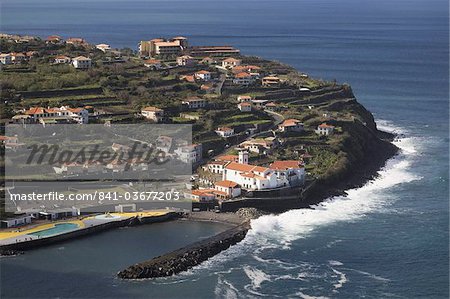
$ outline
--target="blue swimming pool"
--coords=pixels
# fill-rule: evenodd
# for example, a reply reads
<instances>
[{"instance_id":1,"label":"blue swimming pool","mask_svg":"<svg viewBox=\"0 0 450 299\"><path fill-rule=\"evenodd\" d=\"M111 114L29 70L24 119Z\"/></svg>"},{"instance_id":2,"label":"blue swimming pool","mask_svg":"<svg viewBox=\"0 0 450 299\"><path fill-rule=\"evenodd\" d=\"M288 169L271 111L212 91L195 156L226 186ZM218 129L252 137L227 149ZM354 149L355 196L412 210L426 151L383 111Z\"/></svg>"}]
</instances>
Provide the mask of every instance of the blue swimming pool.
<instances>
[{"instance_id":1,"label":"blue swimming pool","mask_svg":"<svg viewBox=\"0 0 450 299\"><path fill-rule=\"evenodd\" d=\"M41 237L46 237L74 230L80 227L76 224L72 223L59 223L61 224L56 224L54 227L47 229L30 233L28 234L31 235Z\"/></svg>"}]
</instances>

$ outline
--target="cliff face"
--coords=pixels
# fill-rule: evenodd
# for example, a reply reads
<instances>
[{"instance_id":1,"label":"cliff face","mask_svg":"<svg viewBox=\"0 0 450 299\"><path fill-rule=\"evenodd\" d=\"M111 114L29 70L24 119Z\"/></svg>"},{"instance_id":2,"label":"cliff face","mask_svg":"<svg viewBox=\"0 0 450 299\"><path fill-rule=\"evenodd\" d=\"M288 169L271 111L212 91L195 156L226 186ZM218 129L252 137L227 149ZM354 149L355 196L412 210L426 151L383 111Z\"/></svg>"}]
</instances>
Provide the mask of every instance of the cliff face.
<instances>
[{"instance_id":1,"label":"cliff face","mask_svg":"<svg viewBox=\"0 0 450 299\"><path fill-rule=\"evenodd\" d=\"M317 180L304 194L304 200L311 203L315 203L329 196L342 194L347 189L358 187L364 184L370 179L374 178L378 170L383 167L388 159L392 157L398 152L398 148L390 142L396 137L392 134L378 130L373 116L365 107L358 103L349 88L349 99L345 101L340 101L329 105L327 109L331 111L347 111L356 116L353 122L334 121L330 122L336 126L341 127L344 132L340 143L336 145L336 150L339 151L337 163L332 167L328 171L325 175Z\"/></svg>"}]
</instances>

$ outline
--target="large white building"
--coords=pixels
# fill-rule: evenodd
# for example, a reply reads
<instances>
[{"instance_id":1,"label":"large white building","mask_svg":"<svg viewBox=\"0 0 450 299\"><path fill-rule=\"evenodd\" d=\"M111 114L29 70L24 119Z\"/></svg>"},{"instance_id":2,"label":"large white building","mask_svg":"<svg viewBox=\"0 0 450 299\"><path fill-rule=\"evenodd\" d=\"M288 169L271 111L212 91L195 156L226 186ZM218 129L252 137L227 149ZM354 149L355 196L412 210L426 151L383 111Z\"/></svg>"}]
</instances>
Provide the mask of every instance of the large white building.
<instances>
[{"instance_id":1,"label":"large white building","mask_svg":"<svg viewBox=\"0 0 450 299\"><path fill-rule=\"evenodd\" d=\"M29 117L31 122L39 122L51 120L55 120L75 122L81 124L87 124L89 120L89 113L87 109L83 108L71 108L67 106L62 106L59 108L53 108L33 107L25 111L24 114Z\"/></svg>"}]
</instances>

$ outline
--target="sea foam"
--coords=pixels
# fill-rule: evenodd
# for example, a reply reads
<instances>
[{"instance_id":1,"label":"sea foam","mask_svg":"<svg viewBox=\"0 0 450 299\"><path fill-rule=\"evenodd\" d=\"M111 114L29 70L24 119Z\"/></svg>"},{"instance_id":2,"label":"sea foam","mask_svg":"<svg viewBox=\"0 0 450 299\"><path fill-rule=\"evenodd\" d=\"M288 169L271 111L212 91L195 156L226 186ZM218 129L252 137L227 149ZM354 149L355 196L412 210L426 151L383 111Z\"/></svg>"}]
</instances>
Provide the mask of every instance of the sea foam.
<instances>
[{"instance_id":1,"label":"sea foam","mask_svg":"<svg viewBox=\"0 0 450 299\"><path fill-rule=\"evenodd\" d=\"M413 137L400 137L394 142L401 150L397 156L389 160L384 168L379 171L377 178L369 182L362 187L348 190L347 195L331 197L310 209L296 209L277 215L266 215L252 221L252 229L247 233L246 242L257 243L264 248L275 247L289 249L292 242L297 239L304 238L320 227L344 221L356 221L368 214L377 211L383 211L393 199L387 195L386 190L401 184L421 179L411 168L412 160L420 147L420 142ZM378 126L383 130L391 132L408 134L397 127L391 126L386 122L380 122L384 125Z\"/></svg>"}]
</instances>

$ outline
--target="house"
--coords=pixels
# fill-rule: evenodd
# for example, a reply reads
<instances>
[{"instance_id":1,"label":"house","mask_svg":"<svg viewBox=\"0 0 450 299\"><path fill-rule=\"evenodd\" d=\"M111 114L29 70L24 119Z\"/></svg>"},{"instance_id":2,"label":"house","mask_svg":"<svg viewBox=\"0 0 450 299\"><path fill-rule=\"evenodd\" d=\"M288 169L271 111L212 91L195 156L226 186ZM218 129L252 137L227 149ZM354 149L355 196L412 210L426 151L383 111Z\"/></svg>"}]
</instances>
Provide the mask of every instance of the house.
<instances>
[{"instance_id":1,"label":"house","mask_svg":"<svg viewBox=\"0 0 450 299\"><path fill-rule=\"evenodd\" d=\"M28 58L25 54L21 53L11 52L13 53L10 53L12 61L12 63L17 64L19 64L27 60Z\"/></svg>"},{"instance_id":2,"label":"house","mask_svg":"<svg viewBox=\"0 0 450 299\"><path fill-rule=\"evenodd\" d=\"M74 58L73 57L72 64L73 66L78 69L86 69L90 68L92 64L92 60L89 58L83 56L79 56Z\"/></svg>"},{"instance_id":3,"label":"house","mask_svg":"<svg viewBox=\"0 0 450 299\"><path fill-rule=\"evenodd\" d=\"M238 105L238 109L242 112L251 112L252 110L252 104L248 102L242 102L244 103L239 103Z\"/></svg>"},{"instance_id":4,"label":"house","mask_svg":"<svg viewBox=\"0 0 450 299\"><path fill-rule=\"evenodd\" d=\"M183 105L189 109L197 109L206 108L208 104L208 101L197 97L190 97L183 101L182 100L182 105Z\"/></svg>"},{"instance_id":5,"label":"house","mask_svg":"<svg viewBox=\"0 0 450 299\"><path fill-rule=\"evenodd\" d=\"M215 161L224 162L239 162L239 156L237 155L222 155L217 157L216 157Z\"/></svg>"},{"instance_id":6,"label":"house","mask_svg":"<svg viewBox=\"0 0 450 299\"><path fill-rule=\"evenodd\" d=\"M180 76L180 79L186 81L186 82L195 83L195 79L193 75L184 75Z\"/></svg>"},{"instance_id":7,"label":"house","mask_svg":"<svg viewBox=\"0 0 450 299\"><path fill-rule=\"evenodd\" d=\"M0 63L4 65L7 65L12 64L12 56L8 53L4 53L0 54Z\"/></svg>"},{"instance_id":8,"label":"house","mask_svg":"<svg viewBox=\"0 0 450 299\"><path fill-rule=\"evenodd\" d=\"M101 51L105 53L111 51L111 49L110 45L106 44L99 44L95 46L97 47L96 48Z\"/></svg>"},{"instance_id":9,"label":"house","mask_svg":"<svg viewBox=\"0 0 450 299\"><path fill-rule=\"evenodd\" d=\"M240 196L241 194L241 190L240 186L236 183L232 181L227 180L223 180L221 181L215 182L215 187L216 193L215 191L216 196L220 199L234 198Z\"/></svg>"},{"instance_id":10,"label":"house","mask_svg":"<svg viewBox=\"0 0 450 299\"><path fill-rule=\"evenodd\" d=\"M306 175L304 165L300 161L294 160L287 160L283 161L274 161L269 167L274 170L277 176L278 180L282 181L286 179L289 186L298 186L304 184Z\"/></svg>"},{"instance_id":11,"label":"house","mask_svg":"<svg viewBox=\"0 0 450 299\"><path fill-rule=\"evenodd\" d=\"M322 123L317 127L316 132L317 134L326 136L331 135L334 131L335 127L331 125L325 124L327 123Z\"/></svg>"},{"instance_id":12,"label":"house","mask_svg":"<svg viewBox=\"0 0 450 299\"><path fill-rule=\"evenodd\" d=\"M242 61L239 59L231 58L227 58L222 61L222 67L227 68L232 68L241 64Z\"/></svg>"},{"instance_id":13,"label":"house","mask_svg":"<svg viewBox=\"0 0 450 299\"><path fill-rule=\"evenodd\" d=\"M64 115L68 115L71 119L80 124L87 124L89 121L89 112L87 109L83 108L71 108L67 106L63 106L60 108L55 110L55 112Z\"/></svg>"},{"instance_id":14,"label":"house","mask_svg":"<svg viewBox=\"0 0 450 299\"><path fill-rule=\"evenodd\" d=\"M64 121L68 123L72 123L87 124L89 120L89 112L84 108L71 108L67 106L62 106L59 108L53 108L33 107L29 109L24 111L24 115L29 116L28 121L33 123L42 122L49 123L53 120L59 122Z\"/></svg>"},{"instance_id":15,"label":"house","mask_svg":"<svg viewBox=\"0 0 450 299\"><path fill-rule=\"evenodd\" d=\"M24 147L25 145L24 143L20 143L18 142L18 138L15 136L6 136L0 135L0 144L4 146L6 150L7 149L11 149L15 150L19 148Z\"/></svg>"},{"instance_id":16,"label":"house","mask_svg":"<svg viewBox=\"0 0 450 299\"><path fill-rule=\"evenodd\" d=\"M262 109L263 109L268 102L268 100L260 100L255 99L251 100L251 101L255 108Z\"/></svg>"},{"instance_id":17,"label":"house","mask_svg":"<svg viewBox=\"0 0 450 299\"><path fill-rule=\"evenodd\" d=\"M164 117L164 110L156 107L150 106L146 107L141 110L141 115L148 119L152 120L155 122L159 122L163 121Z\"/></svg>"},{"instance_id":18,"label":"house","mask_svg":"<svg viewBox=\"0 0 450 299\"><path fill-rule=\"evenodd\" d=\"M155 70L158 70L162 68L162 65L161 60L153 59L149 59L144 61L144 66Z\"/></svg>"},{"instance_id":19,"label":"house","mask_svg":"<svg viewBox=\"0 0 450 299\"><path fill-rule=\"evenodd\" d=\"M278 110L278 106L273 102L269 102L271 103L267 103L264 108L265 110L270 111L276 111Z\"/></svg>"},{"instance_id":20,"label":"house","mask_svg":"<svg viewBox=\"0 0 450 299\"><path fill-rule=\"evenodd\" d=\"M210 57L207 57L203 58L200 62L200 63L210 65L219 63L218 62L218 60L214 58Z\"/></svg>"},{"instance_id":21,"label":"house","mask_svg":"<svg viewBox=\"0 0 450 299\"><path fill-rule=\"evenodd\" d=\"M198 189L196 190L192 190L190 194L185 194L185 197L189 198L194 202L202 202L202 203L214 201L216 197L216 196L213 189Z\"/></svg>"},{"instance_id":22,"label":"house","mask_svg":"<svg viewBox=\"0 0 450 299\"><path fill-rule=\"evenodd\" d=\"M188 55L182 55L184 56L180 56L176 58L177 65L182 66L194 66L197 64L197 60L194 58Z\"/></svg>"},{"instance_id":23,"label":"house","mask_svg":"<svg viewBox=\"0 0 450 299\"><path fill-rule=\"evenodd\" d=\"M278 87L280 84L281 83L280 78L279 78L275 76L269 76L262 78L262 86L267 87Z\"/></svg>"},{"instance_id":24,"label":"house","mask_svg":"<svg viewBox=\"0 0 450 299\"><path fill-rule=\"evenodd\" d=\"M219 127L215 132L220 136L226 138L231 136L234 135L234 130L233 128L225 127Z\"/></svg>"},{"instance_id":25,"label":"house","mask_svg":"<svg viewBox=\"0 0 450 299\"><path fill-rule=\"evenodd\" d=\"M194 77L195 75L195 79L200 80L206 81L210 81L211 79L211 72L204 70L200 70L202 71L195 72Z\"/></svg>"},{"instance_id":26,"label":"house","mask_svg":"<svg viewBox=\"0 0 450 299\"><path fill-rule=\"evenodd\" d=\"M208 163L205 168L210 172L216 174L222 174L225 166L230 162L228 161L212 161Z\"/></svg>"},{"instance_id":27,"label":"house","mask_svg":"<svg viewBox=\"0 0 450 299\"><path fill-rule=\"evenodd\" d=\"M67 45L68 44L71 44L75 46L82 46L87 45L87 43L84 39L80 38L70 38L66 40Z\"/></svg>"},{"instance_id":28,"label":"house","mask_svg":"<svg viewBox=\"0 0 450 299\"><path fill-rule=\"evenodd\" d=\"M259 72L261 69L260 67L252 65L240 65L233 67L232 72L234 73L245 72L259 74Z\"/></svg>"},{"instance_id":29,"label":"house","mask_svg":"<svg viewBox=\"0 0 450 299\"><path fill-rule=\"evenodd\" d=\"M61 55L59 55L54 58L54 64L67 64L71 62L71 58L67 56Z\"/></svg>"},{"instance_id":30,"label":"house","mask_svg":"<svg viewBox=\"0 0 450 299\"><path fill-rule=\"evenodd\" d=\"M46 38L46 43L49 44L49 43L54 44L58 44L62 43L63 39L59 36L55 35L51 35Z\"/></svg>"},{"instance_id":31,"label":"house","mask_svg":"<svg viewBox=\"0 0 450 299\"><path fill-rule=\"evenodd\" d=\"M2 219L0 222L0 228L6 228L17 227L23 225L31 224L32 218L32 216L30 215L25 214L21 215L18 215L14 217L10 218Z\"/></svg>"},{"instance_id":32,"label":"house","mask_svg":"<svg viewBox=\"0 0 450 299\"><path fill-rule=\"evenodd\" d=\"M278 184L276 174L268 168L254 165L231 162L225 168L223 174L223 180L231 181L236 183L240 185L244 189L251 190L255 190L270 189L278 187Z\"/></svg>"},{"instance_id":33,"label":"house","mask_svg":"<svg viewBox=\"0 0 450 299\"><path fill-rule=\"evenodd\" d=\"M200 162L202 159L202 144L194 144L190 145L187 145L178 147L175 151L175 152L180 160L185 163L192 163L194 164Z\"/></svg>"},{"instance_id":34,"label":"house","mask_svg":"<svg viewBox=\"0 0 450 299\"><path fill-rule=\"evenodd\" d=\"M251 96L245 95L241 95L237 97L237 100L240 102L251 102L252 98Z\"/></svg>"},{"instance_id":35,"label":"house","mask_svg":"<svg viewBox=\"0 0 450 299\"><path fill-rule=\"evenodd\" d=\"M269 137L265 138L262 138L250 139L243 142L239 145L240 147L257 154L266 154L270 153L273 149L277 148L280 144L277 138L273 137Z\"/></svg>"},{"instance_id":36,"label":"house","mask_svg":"<svg viewBox=\"0 0 450 299\"><path fill-rule=\"evenodd\" d=\"M207 92L214 92L215 90L214 86L212 86L214 85L209 83L207 84L202 84L200 87L201 90Z\"/></svg>"},{"instance_id":37,"label":"house","mask_svg":"<svg viewBox=\"0 0 450 299\"><path fill-rule=\"evenodd\" d=\"M246 86L252 84L254 81L254 79L251 74L250 74L246 72L241 72L239 73L234 75L233 81L233 84L240 85L244 85Z\"/></svg>"},{"instance_id":38,"label":"house","mask_svg":"<svg viewBox=\"0 0 450 299\"><path fill-rule=\"evenodd\" d=\"M304 129L304 125L299 120L293 119L286 119L288 120L284 120L282 124L278 125L278 129L282 132L302 132Z\"/></svg>"}]
</instances>

